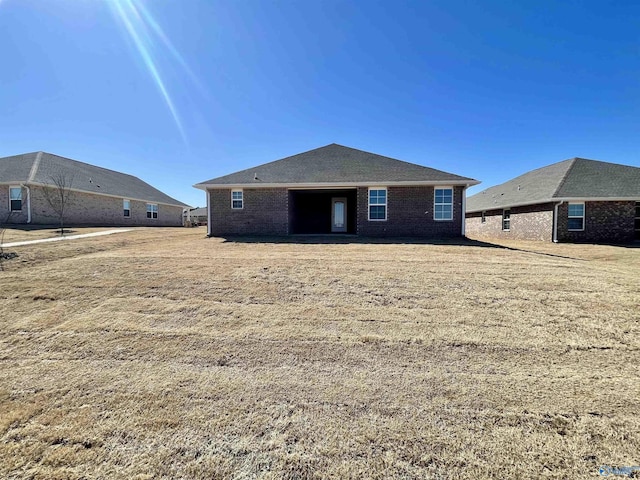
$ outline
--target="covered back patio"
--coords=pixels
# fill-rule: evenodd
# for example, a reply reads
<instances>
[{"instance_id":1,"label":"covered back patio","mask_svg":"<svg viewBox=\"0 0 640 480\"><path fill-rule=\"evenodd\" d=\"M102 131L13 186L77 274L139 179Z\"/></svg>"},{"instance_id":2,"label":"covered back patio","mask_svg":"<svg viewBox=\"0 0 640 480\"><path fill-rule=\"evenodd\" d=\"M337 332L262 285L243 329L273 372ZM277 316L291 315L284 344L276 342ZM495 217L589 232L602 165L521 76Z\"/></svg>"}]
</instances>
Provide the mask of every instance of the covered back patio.
<instances>
[{"instance_id":1,"label":"covered back patio","mask_svg":"<svg viewBox=\"0 0 640 480\"><path fill-rule=\"evenodd\" d=\"M356 188L349 189L289 189L289 234L356 234L357 194Z\"/></svg>"}]
</instances>

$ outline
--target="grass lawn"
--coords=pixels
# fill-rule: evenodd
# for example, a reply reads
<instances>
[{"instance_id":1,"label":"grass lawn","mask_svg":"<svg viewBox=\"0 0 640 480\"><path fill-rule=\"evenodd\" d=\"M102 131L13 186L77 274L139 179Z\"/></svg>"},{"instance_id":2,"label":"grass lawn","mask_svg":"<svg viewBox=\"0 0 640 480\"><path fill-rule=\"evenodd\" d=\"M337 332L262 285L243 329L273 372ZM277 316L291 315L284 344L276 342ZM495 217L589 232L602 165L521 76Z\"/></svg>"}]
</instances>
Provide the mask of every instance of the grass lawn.
<instances>
[{"instance_id":1,"label":"grass lawn","mask_svg":"<svg viewBox=\"0 0 640 480\"><path fill-rule=\"evenodd\" d=\"M335 242L233 242L204 238L205 229L157 228L88 239L12 248L20 256L5 262L0 277L0 479L43 479L391 478L598 478L599 465L640 466L640 248L512 242L502 246L478 243L450 244Z\"/></svg>"}]
</instances>

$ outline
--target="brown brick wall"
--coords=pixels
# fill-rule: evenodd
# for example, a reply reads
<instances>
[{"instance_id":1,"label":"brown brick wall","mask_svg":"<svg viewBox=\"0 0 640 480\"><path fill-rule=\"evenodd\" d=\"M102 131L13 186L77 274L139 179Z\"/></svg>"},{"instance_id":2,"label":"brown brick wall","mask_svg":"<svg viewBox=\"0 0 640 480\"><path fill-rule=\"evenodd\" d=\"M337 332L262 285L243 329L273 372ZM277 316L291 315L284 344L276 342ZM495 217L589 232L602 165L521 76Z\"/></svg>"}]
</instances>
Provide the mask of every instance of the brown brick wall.
<instances>
[{"instance_id":1,"label":"brown brick wall","mask_svg":"<svg viewBox=\"0 0 640 480\"><path fill-rule=\"evenodd\" d=\"M211 214L211 220L210 231L212 236L237 235L286 235L288 231L288 190L284 188L243 189L244 209L231 209L231 189L209 190L209 206Z\"/></svg>"},{"instance_id":2,"label":"brown brick wall","mask_svg":"<svg viewBox=\"0 0 640 480\"><path fill-rule=\"evenodd\" d=\"M568 221L568 204L564 203L558 207L558 241L565 242L601 242L624 243L632 241L634 237L635 201L594 201L585 203L585 231L568 231L567 225Z\"/></svg>"},{"instance_id":3,"label":"brown brick wall","mask_svg":"<svg viewBox=\"0 0 640 480\"><path fill-rule=\"evenodd\" d=\"M547 203L538 205L511 208L511 223L509 231L502 231L502 209L485 211L485 224L481 223L481 212L469 213L466 220L466 236L473 239L510 239L552 241L553 217L553 203Z\"/></svg>"},{"instance_id":4,"label":"brown brick wall","mask_svg":"<svg viewBox=\"0 0 640 480\"><path fill-rule=\"evenodd\" d=\"M368 221L368 187L358 187L357 192L357 234L364 236L419 236L435 238L461 237L462 187L454 187L453 221L433 221L434 199L434 187L388 187L387 192L387 221ZM287 235L289 231L289 218L288 191L285 187L271 189L244 189L244 208L240 210L231 209L231 189L209 190L209 196L211 215L211 236L236 235Z\"/></svg>"},{"instance_id":5,"label":"brown brick wall","mask_svg":"<svg viewBox=\"0 0 640 480\"><path fill-rule=\"evenodd\" d=\"M585 202L585 231L568 231L568 204L564 203L558 207L558 242L601 242L624 243L632 241L634 236L635 201L616 202L612 201ZM502 209L485 212L485 223L481 224L481 212L467 213L466 228L467 237L475 239L515 239L553 241L553 217L554 203L549 203L533 206L511 208L511 228L509 232L502 231Z\"/></svg>"},{"instance_id":6,"label":"brown brick wall","mask_svg":"<svg viewBox=\"0 0 640 480\"><path fill-rule=\"evenodd\" d=\"M73 192L64 220L66 225L133 226L182 226L182 207L158 204L158 219L148 219L146 215L146 202L134 200L130 200L131 217L124 218L123 205L123 198L113 197L77 192ZM43 187L30 187L32 224L37 225L57 225L59 221L58 217L46 201L43 192ZM27 198L26 191L23 191L23 214L19 217L12 217L12 223L21 224L27 222ZM4 210L0 209L5 215L8 210L8 187L0 189L0 203L4 200Z\"/></svg>"},{"instance_id":7,"label":"brown brick wall","mask_svg":"<svg viewBox=\"0 0 640 480\"><path fill-rule=\"evenodd\" d=\"M434 221L434 187L387 187L387 221L368 221L368 187L358 187L357 234L364 236L417 236L433 238L442 238L461 237L462 187L454 187L453 206L453 221Z\"/></svg>"}]
</instances>

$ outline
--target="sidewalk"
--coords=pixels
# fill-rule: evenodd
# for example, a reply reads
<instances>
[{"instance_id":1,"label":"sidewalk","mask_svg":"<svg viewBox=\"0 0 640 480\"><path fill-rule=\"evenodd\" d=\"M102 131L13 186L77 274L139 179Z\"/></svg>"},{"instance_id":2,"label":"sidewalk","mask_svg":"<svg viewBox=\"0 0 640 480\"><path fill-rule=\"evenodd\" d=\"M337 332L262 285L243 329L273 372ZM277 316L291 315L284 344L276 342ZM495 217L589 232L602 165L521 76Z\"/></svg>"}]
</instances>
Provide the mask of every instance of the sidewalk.
<instances>
[{"instance_id":1,"label":"sidewalk","mask_svg":"<svg viewBox=\"0 0 640 480\"><path fill-rule=\"evenodd\" d=\"M15 242L1 244L0 247L4 248L22 246L40 243L60 241L69 240L73 240L83 238L94 237L113 234L118 233L122 233L132 231L131 229L119 229L115 230L110 230L99 232L66 236L61 236L43 239Z\"/></svg>"}]
</instances>

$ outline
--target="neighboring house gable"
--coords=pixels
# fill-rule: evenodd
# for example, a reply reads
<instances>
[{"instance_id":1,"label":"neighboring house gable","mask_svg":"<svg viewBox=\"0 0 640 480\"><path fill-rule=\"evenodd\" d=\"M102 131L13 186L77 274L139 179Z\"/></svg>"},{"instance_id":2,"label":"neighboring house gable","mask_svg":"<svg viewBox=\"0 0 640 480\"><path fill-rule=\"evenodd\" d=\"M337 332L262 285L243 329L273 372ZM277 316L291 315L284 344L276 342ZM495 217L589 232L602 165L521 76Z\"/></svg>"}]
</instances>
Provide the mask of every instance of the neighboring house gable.
<instances>
[{"instance_id":1,"label":"neighboring house gable","mask_svg":"<svg viewBox=\"0 0 640 480\"><path fill-rule=\"evenodd\" d=\"M464 226L464 191L468 186L477 184L477 180L335 144L323 147L199 183L195 187L207 191L210 235L268 235L345 233L362 235L451 237L462 235Z\"/></svg>"},{"instance_id":2,"label":"neighboring house gable","mask_svg":"<svg viewBox=\"0 0 640 480\"><path fill-rule=\"evenodd\" d=\"M626 242L640 236L640 220L638 213L640 198L640 168L636 167L579 158L574 158L528 172L507 182L487 189L467 199L467 233L474 238L505 238L559 241ZM505 213L508 217L508 229L504 229Z\"/></svg>"},{"instance_id":3,"label":"neighboring house gable","mask_svg":"<svg viewBox=\"0 0 640 480\"><path fill-rule=\"evenodd\" d=\"M18 186L22 189L22 209L18 212L12 212L9 220L13 223L56 224L56 215L46 201L44 189L55 188L54 178L62 176L72 183L70 188L73 192L73 199L65 216L65 222L71 224L112 225L173 225L178 226L182 224L182 212L187 205L167 195L134 176L95 166L44 152L37 152L9 157L0 158L0 212L3 221L8 216L11 206L7 197L12 194L11 188Z\"/></svg>"}]
</instances>

